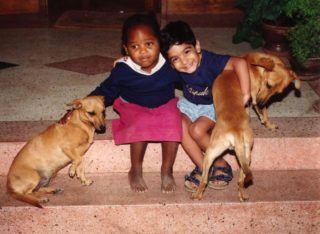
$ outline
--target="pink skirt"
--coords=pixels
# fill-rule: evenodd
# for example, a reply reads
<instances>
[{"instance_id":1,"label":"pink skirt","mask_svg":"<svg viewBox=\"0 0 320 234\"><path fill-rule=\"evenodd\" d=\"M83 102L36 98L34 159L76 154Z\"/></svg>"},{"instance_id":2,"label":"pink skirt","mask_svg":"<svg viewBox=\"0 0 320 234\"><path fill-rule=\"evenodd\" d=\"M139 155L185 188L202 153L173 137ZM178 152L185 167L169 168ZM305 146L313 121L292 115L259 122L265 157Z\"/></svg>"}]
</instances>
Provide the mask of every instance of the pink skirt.
<instances>
[{"instance_id":1,"label":"pink skirt","mask_svg":"<svg viewBox=\"0 0 320 234\"><path fill-rule=\"evenodd\" d=\"M153 141L157 142L162 141L170 141L181 142L182 136L182 123L181 114L177 106L177 97L165 104L156 108L147 108L131 103L125 102L118 97L114 102L113 106L119 114L121 118L112 120L112 131L115 144L123 144L144 141Z\"/></svg>"}]
</instances>

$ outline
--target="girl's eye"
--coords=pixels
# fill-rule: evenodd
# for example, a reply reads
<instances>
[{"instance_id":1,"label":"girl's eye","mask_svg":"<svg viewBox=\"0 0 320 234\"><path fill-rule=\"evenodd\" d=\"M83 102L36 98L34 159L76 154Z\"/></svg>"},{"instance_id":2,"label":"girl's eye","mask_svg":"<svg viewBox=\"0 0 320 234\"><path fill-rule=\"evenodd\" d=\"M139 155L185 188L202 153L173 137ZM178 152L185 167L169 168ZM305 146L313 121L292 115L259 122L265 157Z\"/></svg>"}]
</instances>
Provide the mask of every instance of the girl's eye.
<instances>
[{"instance_id":1,"label":"girl's eye","mask_svg":"<svg viewBox=\"0 0 320 234\"><path fill-rule=\"evenodd\" d=\"M138 45L131 45L130 47L133 49L137 49L138 47Z\"/></svg>"},{"instance_id":2,"label":"girl's eye","mask_svg":"<svg viewBox=\"0 0 320 234\"><path fill-rule=\"evenodd\" d=\"M87 113L91 116L95 116L95 112L89 112Z\"/></svg>"},{"instance_id":3,"label":"girl's eye","mask_svg":"<svg viewBox=\"0 0 320 234\"><path fill-rule=\"evenodd\" d=\"M149 48L153 46L153 42L147 42L146 44L148 48L149 46Z\"/></svg>"},{"instance_id":4,"label":"girl's eye","mask_svg":"<svg viewBox=\"0 0 320 234\"><path fill-rule=\"evenodd\" d=\"M187 50L185 50L185 54L187 54L192 50L189 49Z\"/></svg>"}]
</instances>

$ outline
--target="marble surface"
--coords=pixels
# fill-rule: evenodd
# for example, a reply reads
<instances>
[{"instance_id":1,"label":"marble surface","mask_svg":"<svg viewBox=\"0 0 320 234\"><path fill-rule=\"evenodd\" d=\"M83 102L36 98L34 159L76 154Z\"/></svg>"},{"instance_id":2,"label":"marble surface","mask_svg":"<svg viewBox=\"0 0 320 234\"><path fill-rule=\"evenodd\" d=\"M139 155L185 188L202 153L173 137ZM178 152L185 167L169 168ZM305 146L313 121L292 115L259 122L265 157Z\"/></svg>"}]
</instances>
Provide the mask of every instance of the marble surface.
<instances>
[{"instance_id":1,"label":"marble surface","mask_svg":"<svg viewBox=\"0 0 320 234\"><path fill-rule=\"evenodd\" d=\"M160 190L160 175L156 173L146 173L146 181L149 186L149 192L142 194L132 193L127 183L127 173L102 174L98 176L93 176L94 184L89 187L81 186L79 182L74 179L67 179L60 175L53 181L52 185L65 188L64 193L50 196L50 200L44 209L35 208L17 201L0 191L1 204L0 215L0 233L7 233L113 233L195 233L229 233L307 233L314 234L320 231L320 217L319 212L320 208L319 195L320 180L318 176L318 171L308 170L301 170L297 171L254 171L254 185L246 189L251 199L247 202L239 203L237 195L236 178L232 181L226 190L218 191L207 188L202 201L194 201L190 199L190 194L183 189L183 173L177 174L177 190L171 194L162 194ZM0 185L3 186L5 182L4 178L0 176ZM300 178L313 178L312 180Z\"/></svg>"},{"instance_id":2,"label":"marble surface","mask_svg":"<svg viewBox=\"0 0 320 234\"><path fill-rule=\"evenodd\" d=\"M0 41L1 61L19 65L17 66L0 70L0 121L25 121L56 120L63 115L67 108L66 104L76 98L85 96L109 75L111 59L121 57L120 48L121 31L116 29L104 30L83 30L71 29L61 30L50 28L14 28L14 29L0 29ZM312 107L313 103L319 99L319 95L313 90L307 82L302 82L301 94L298 95L291 89L272 103L269 108L269 116L274 117L311 117L320 116ZM203 48L222 54L241 55L252 50L246 42L235 45L230 41L235 31L235 28L194 28L195 33ZM118 117L110 106L107 110L107 119ZM108 66L101 66L101 58L104 62L107 58ZM176 91L177 96L181 96L181 91ZM54 63L56 67L46 66ZM251 116L255 116L252 110Z\"/></svg>"}]
</instances>

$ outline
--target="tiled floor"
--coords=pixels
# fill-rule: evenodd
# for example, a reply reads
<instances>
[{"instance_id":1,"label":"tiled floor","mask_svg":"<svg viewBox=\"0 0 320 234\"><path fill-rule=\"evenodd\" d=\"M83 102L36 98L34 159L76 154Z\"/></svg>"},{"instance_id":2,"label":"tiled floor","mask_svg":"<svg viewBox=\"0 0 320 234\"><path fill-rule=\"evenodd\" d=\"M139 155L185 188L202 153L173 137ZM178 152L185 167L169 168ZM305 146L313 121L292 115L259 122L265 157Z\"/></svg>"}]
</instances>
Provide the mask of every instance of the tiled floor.
<instances>
[{"instance_id":1,"label":"tiled floor","mask_svg":"<svg viewBox=\"0 0 320 234\"><path fill-rule=\"evenodd\" d=\"M113 58L96 55L90 55L92 56L80 57L82 58L71 59L64 61L47 64L46 63L47 66L65 70L70 71L77 72L88 75L95 75L110 72L113 66L113 62L114 62L116 58Z\"/></svg>"},{"instance_id":2,"label":"tiled floor","mask_svg":"<svg viewBox=\"0 0 320 234\"><path fill-rule=\"evenodd\" d=\"M108 76L113 60L121 56L120 51L120 29L103 29L99 30L81 29L28 28L1 28L0 33L0 46L1 56L0 61L19 65L0 70L0 106L0 121L56 120L62 116L66 109L65 104L72 100L86 95ZM320 116L311 106L320 97L312 89L307 82L303 82L301 95L297 97L292 91L270 106L270 116L279 117L283 116L296 117ZM235 29L231 28L193 28L201 43L202 47L219 53L225 53L235 55L240 55L252 49L245 43L237 45L232 44L231 39ZM117 116L109 106L106 118L113 118Z\"/></svg>"}]
</instances>

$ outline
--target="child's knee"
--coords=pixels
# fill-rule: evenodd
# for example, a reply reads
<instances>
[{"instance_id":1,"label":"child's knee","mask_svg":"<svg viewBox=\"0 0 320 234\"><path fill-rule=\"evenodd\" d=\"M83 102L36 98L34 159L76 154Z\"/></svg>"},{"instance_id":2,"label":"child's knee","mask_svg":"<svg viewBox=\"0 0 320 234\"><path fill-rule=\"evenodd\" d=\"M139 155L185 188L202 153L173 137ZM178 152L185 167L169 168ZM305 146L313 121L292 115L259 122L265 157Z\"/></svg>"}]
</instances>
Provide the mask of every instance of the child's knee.
<instances>
[{"instance_id":1,"label":"child's knee","mask_svg":"<svg viewBox=\"0 0 320 234\"><path fill-rule=\"evenodd\" d=\"M193 123L193 124L190 125L188 129L189 131L190 136L195 140L197 141L197 140L202 138L205 133L203 131L200 127Z\"/></svg>"}]
</instances>

